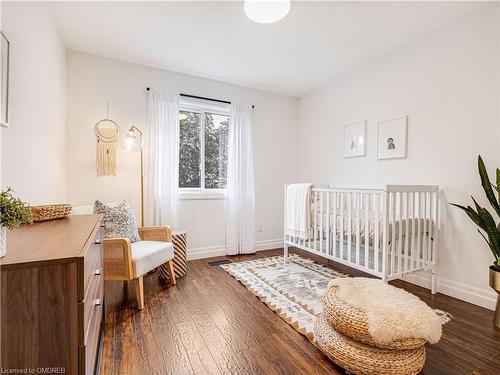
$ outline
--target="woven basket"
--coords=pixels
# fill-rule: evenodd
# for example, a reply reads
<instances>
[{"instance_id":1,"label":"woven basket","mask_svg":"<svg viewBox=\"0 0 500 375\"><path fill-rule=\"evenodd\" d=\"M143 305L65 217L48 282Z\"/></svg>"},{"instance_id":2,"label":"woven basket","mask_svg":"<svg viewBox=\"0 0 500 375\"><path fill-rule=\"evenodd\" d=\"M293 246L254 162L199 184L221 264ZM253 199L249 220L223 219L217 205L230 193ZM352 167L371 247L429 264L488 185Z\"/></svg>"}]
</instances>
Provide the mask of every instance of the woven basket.
<instances>
[{"instance_id":1,"label":"woven basket","mask_svg":"<svg viewBox=\"0 0 500 375\"><path fill-rule=\"evenodd\" d=\"M406 350L418 348L425 344L427 340L420 338L411 338L398 340L383 344L377 343L369 333L368 326L367 315L363 312L354 308L347 303L337 298L337 292L338 288L334 286L326 292L323 301L323 311L326 317L335 328L339 332L353 339L375 347L383 349Z\"/></svg>"},{"instance_id":2,"label":"woven basket","mask_svg":"<svg viewBox=\"0 0 500 375\"><path fill-rule=\"evenodd\" d=\"M314 333L315 343L320 350L337 364L351 373L365 375L409 375L418 374L424 366L426 357L424 345L416 349L404 350L393 350L376 348L356 341L336 331L323 314L319 314L314 326Z\"/></svg>"},{"instance_id":3,"label":"woven basket","mask_svg":"<svg viewBox=\"0 0 500 375\"><path fill-rule=\"evenodd\" d=\"M71 211L72 207L70 204L55 204L53 205L32 206L31 208L34 222L38 222L56 219L64 218L68 216Z\"/></svg>"}]
</instances>

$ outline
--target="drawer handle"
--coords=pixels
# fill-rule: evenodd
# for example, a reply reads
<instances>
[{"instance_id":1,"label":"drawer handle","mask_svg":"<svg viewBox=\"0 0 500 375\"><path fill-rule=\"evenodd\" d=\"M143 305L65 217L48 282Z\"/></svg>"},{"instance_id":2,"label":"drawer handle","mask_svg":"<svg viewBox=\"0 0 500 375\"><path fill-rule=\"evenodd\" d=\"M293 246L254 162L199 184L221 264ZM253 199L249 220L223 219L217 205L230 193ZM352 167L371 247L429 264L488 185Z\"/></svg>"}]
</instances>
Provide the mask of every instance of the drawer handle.
<instances>
[{"instance_id":1,"label":"drawer handle","mask_svg":"<svg viewBox=\"0 0 500 375\"><path fill-rule=\"evenodd\" d=\"M95 242L93 243L97 244L101 244L101 240L95 240Z\"/></svg>"},{"instance_id":2,"label":"drawer handle","mask_svg":"<svg viewBox=\"0 0 500 375\"><path fill-rule=\"evenodd\" d=\"M100 269L96 269L95 271L95 275L100 275L101 274L101 270Z\"/></svg>"},{"instance_id":3,"label":"drawer handle","mask_svg":"<svg viewBox=\"0 0 500 375\"><path fill-rule=\"evenodd\" d=\"M100 306L102 302L101 303L101 299L95 299L94 304L96 306Z\"/></svg>"}]
</instances>

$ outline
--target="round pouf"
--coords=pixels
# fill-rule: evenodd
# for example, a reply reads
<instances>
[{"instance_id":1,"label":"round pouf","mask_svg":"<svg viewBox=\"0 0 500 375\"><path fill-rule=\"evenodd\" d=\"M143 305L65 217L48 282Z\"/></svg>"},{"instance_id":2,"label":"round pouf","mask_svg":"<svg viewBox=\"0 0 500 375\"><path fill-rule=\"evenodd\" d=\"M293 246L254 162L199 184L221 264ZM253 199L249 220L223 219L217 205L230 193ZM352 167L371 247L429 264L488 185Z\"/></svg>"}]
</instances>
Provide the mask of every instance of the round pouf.
<instances>
[{"instance_id":1,"label":"round pouf","mask_svg":"<svg viewBox=\"0 0 500 375\"><path fill-rule=\"evenodd\" d=\"M405 350L400 350L382 349L370 346L352 339L335 330L323 313L317 317L314 327L314 333L315 343L323 353L324 353L337 364L351 373L365 375L406 375L419 374L425 363L425 350L424 346L415 349Z\"/></svg>"},{"instance_id":2,"label":"round pouf","mask_svg":"<svg viewBox=\"0 0 500 375\"><path fill-rule=\"evenodd\" d=\"M174 247L174 257L173 261L174 265L174 272L177 279L186 275L187 269L187 235L186 231L179 230L177 231L173 231L172 236L172 240ZM168 281L169 277L166 264L159 266L159 278L163 281Z\"/></svg>"},{"instance_id":3,"label":"round pouf","mask_svg":"<svg viewBox=\"0 0 500 375\"><path fill-rule=\"evenodd\" d=\"M398 340L383 344L377 343L369 333L368 328L368 322L367 315L363 312L351 306L347 303L337 298L338 287L332 286L325 294L323 298L323 310L325 317L335 328L339 332L357 341L383 349L404 350L415 349L420 347L426 343L426 339L416 338L410 338Z\"/></svg>"}]
</instances>

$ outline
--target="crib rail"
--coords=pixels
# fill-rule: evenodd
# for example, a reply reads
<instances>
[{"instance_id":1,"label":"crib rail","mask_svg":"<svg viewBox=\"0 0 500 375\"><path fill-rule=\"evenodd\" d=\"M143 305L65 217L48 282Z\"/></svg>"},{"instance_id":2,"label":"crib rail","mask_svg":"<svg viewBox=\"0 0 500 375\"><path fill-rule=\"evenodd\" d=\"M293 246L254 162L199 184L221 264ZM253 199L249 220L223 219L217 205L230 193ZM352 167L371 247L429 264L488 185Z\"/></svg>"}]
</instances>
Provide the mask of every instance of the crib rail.
<instances>
[{"instance_id":1,"label":"crib rail","mask_svg":"<svg viewBox=\"0 0 500 375\"><path fill-rule=\"evenodd\" d=\"M313 188L311 192L311 228L307 236L299 237L287 234L285 227L285 258L288 254L288 244L387 280L403 277L406 274L421 270L433 270L432 288L435 292L435 269L437 262L437 251L439 232L439 187L431 185L387 185L384 189ZM285 224L287 212L286 191L285 185Z\"/></svg>"}]
</instances>

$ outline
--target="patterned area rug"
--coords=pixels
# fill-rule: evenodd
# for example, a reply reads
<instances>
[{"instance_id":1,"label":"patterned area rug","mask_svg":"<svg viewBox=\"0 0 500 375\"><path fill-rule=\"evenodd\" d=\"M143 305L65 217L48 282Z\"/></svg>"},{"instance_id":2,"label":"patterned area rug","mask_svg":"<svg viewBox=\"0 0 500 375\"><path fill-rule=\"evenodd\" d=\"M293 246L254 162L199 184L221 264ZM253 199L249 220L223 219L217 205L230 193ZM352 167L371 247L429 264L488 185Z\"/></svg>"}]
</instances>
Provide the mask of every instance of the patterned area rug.
<instances>
[{"instance_id":1,"label":"patterned area rug","mask_svg":"<svg viewBox=\"0 0 500 375\"><path fill-rule=\"evenodd\" d=\"M316 317L322 310L321 299L325 292L329 281L335 278L348 277L348 275L335 271L295 254L290 254L288 264L283 264L283 256L269 257L256 260L220 265L223 269L247 287L253 294L257 296L281 317L298 331L312 340L313 336L313 327Z\"/></svg>"}]
</instances>

